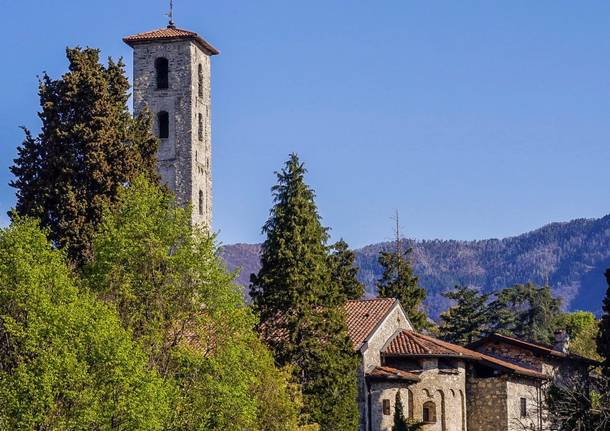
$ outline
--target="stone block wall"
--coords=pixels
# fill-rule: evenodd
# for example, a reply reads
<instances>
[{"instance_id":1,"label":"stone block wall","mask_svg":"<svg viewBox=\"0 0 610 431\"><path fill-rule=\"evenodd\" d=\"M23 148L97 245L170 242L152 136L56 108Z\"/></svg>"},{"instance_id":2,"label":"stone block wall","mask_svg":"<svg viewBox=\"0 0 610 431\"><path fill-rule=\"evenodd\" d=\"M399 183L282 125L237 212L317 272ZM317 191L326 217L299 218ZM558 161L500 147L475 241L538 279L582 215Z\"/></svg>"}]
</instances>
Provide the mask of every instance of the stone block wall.
<instances>
[{"instance_id":1,"label":"stone block wall","mask_svg":"<svg viewBox=\"0 0 610 431\"><path fill-rule=\"evenodd\" d=\"M543 394L539 387L539 381L533 379L529 379L512 377L507 382L507 405L508 431L541 430L543 425ZM525 415L521 416L521 399L525 399Z\"/></svg>"},{"instance_id":2,"label":"stone block wall","mask_svg":"<svg viewBox=\"0 0 610 431\"><path fill-rule=\"evenodd\" d=\"M467 431L466 412L466 371L464 362L460 360L455 360L455 370L438 369L438 358L420 358L421 368L418 375L422 381L410 384L402 396L406 411L404 415L418 421L423 421L424 404L430 403L434 406L435 414L435 421L425 424L421 430L426 431ZM391 431L391 426L384 428L385 424L389 423L381 413L384 398L392 402L395 395L395 387L391 386L376 386L375 403L373 411L373 424L382 424L380 431ZM394 367L393 362L387 365Z\"/></svg>"},{"instance_id":3,"label":"stone block wall","mask_svg":"<svg viewBox=\"0 0 610 431\"><path fill-rule=\"evenodd\" d=\"M371 412L372 424L371 431L392 431L395 408L395 399L397 391L401 390L401 395L403 406L403 413L407 418L408 414L409 399L410 393L407 388L409 383L393 382L377 382L371 383L370 391L371 403ZM383 403L385 399L390 405L389 415L384 414L383 409Z\"/></svg>"},{"instance_id":4,"label":"stone block wall","mask_svg":"<svg viewBox=\"0 0 610 431\"><path fill-rule=\"evenodd\" d=\"M467 422L469 431L508 431L507 390L507 380L505 376L483 378L479 378L469 375L467 382Z\"/></svg>"},{"instance_id":5,"label":"stone block wall","mask_svg":"<svg viewBox=\"0 0 610 431\"><path fill-rule=\"evenodd\" d=\"M365 377L366 373L375 367L381 365L381 350L387 341L400 329L412 330L413 328L400 307L395 306L378 328L372 335L368 341L362 348L360 352L362 356L361 366L358 373L358 386L359 392L358 401L361 415L360 430L364 431L368 429L369 408L368 397L368 390Z\"/></svg>"},{"instance_id":6,"label":"stone block wall","mask_svg":"<svg viewBox=\"0 0 610 431\"><path fill-rule=\"evenodd\" d=\"M496 357L506 358L512 362L517 362L525 365L537 371L542 372L543 368L544 360L541 355L536 354L530 350L506 343L495 342L491 341L476 349L481 352Z\"/></svg>"},{"instance_id":7,"label":"stone block wall","mask_svg":"<svg viewBox=\"0 0 610 431\"><path fill-rule=\"evenodd\" d=\"M184 205L191 203L193 207L193 222L211 226L212 202L211 155L211 59L197 44L187 40L178 41L158 41L135 45L134 50L134 72L133 92L134 114L139 114L146 106L151 111L155 123L154 126L157 136L159 129L157 114L165 110L169 115L169 137L161 140L158 155L158 167L162 182L175 192L178 203ZM165 57L169 64L169 89L157 89L156 80L155 59ZM202 64L203 86L203 95L199 94L199 64ZM200 140L199 125L199 115L202 115L203 135ZM200 192L203 199L202 206L203 212L199 212L199 202Z\"/></svg>"}]
</instances>

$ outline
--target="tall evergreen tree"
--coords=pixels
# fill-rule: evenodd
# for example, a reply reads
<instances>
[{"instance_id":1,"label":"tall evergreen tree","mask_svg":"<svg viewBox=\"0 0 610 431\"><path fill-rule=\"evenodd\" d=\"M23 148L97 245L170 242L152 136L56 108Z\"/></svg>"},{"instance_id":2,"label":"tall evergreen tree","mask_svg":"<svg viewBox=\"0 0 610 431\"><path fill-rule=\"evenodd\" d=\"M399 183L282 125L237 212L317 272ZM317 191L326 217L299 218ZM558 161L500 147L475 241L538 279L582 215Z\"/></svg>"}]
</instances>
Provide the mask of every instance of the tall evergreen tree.
<instances>
[{"instance_id":1,"label":"tall evergreen tree","mask_svg":"<svg viewBox=\"0 0 610 431\"><path fill-rule=\"evenodd\" d=\"M552 292L549 286L540 287L532 283L523 285L516 285L502 290L496 294L496 298L490 305L490 312L494 315L492 330L535 342L546 343L554 343L554 332L561 326L561 300L553 296Z\"/></svg>"},{"instance_id":2,"label":"tall evergreen tree","mask_svg":"<svg viewBox=\"0 0 610 431\"><path fill-rule=\"evenodd\" d=\"M348 336L343 314L337 306L341 303L342 294L337 283L332 283L327 244L328 236L327 229L322 226L314 200L314 192L304 181L306 170L295 154L291 154L283 169L276 173L278 182L272 189L274 201L270 216L263 228L266 238L262 247L260 271L251 277L251 293L254 308L261 318L261 330L273 351L278 365L291 364L294 368L293 376L298 383L302 384L304 399L304 413L325 430L344 431L357 429L358 421L356 371L358 363Z\"/></svg>"},{"instance_id":3,"label":"tall evergreen tree","mask_svg":"<svg viewBox=\"0 0 610 431\"><path fill-rule=\"evenodd\" d=\"M597 350L599 354L603 359L602 364L602 370L607 379L610 380L610 268L605 273L606 281L607 279L608 289L603 304L603 311L604 313L599 324L599 332L597 340Z\"/></svg>"},{"instance_id":4,"label":"tall evergreen tree","mask_svg":"<svg viewBox=\"0 0 610 431\"><path fill-rule=\"evenodd\" d=\"M17 189L16 213L38 218L42 226L49 229L51 239L57 246L66 248L69 256L74 262L81 263L89 259L91 239L106 204L114 201L119 188L139 175L156 178L156 161L157 139L151 134L151 119L147 113L134 120L128 110L129 86L122 61L115 62L110 58L107 66L100 64L98 49L67 49L70 70L56 81L44 73L39 85L42 129L36 138L25 128L25 139L11 169L16 179L10 184Z\"/></svg>"},{"instance_id":5,"label":"tall evergreen tree","mask_svg":"<svg viewBox=\"0 0 610 431\"><path fill-rule=\"evenodd\" d=\"M468 286L455 286L454 289L442 295L456 303L440 316L442 321L440 328L440 333L442 338L450 342L460 344L467 344L472 342L479 338L485 331L489 323L489 314L487 304L489 295L479 293L476 289L467 287Z\"/></svg>"},{"instance_id":6,"label":"tall evergreen tree","mask_svg":"<svg viewBox=\"0 0 610 431\"><path fill-rule=\"evenodd\" d=\"M418 277L414 273L411 261L409 258L413 250L410 248L404 250L401 242L399 231L398 217L396 217L396 236L392 249L381 252L378 260L383 270L383 274L377 285L380 297L387 298L394 298L398 299L413 326L417 331L430 327L426 313L422 309L422 304L426 297L426 292L424 288L419 285Z\"/></svg>"},{"instance_id":7,"label":"tall evergreen tree","mask_svg":"<svg viewBox=\"0 0 610 431\"><path fill-rule=\"evenodd\" d=\"M331 247L330 263L332 270L331 277L332 281L339 284L339 288L345 300L353 300L360 299L364 294L365 290L364 285L357 279L358 269L355 265L355 254L344 240L340 240Z\"/></svg>"},{"instance_id":8,"label":"tall evergreen tree","mask_svg":"<svg viewBox=\"0 0 610 431\"><path fill-rule=\"evenodd\" d=\"M396 390L395 402L394 415L393 420L394 424L392 430L393 431L409 431L408 423L404 415L404 407L402 401L400 390Z\"/></svg>"}]
</instances>

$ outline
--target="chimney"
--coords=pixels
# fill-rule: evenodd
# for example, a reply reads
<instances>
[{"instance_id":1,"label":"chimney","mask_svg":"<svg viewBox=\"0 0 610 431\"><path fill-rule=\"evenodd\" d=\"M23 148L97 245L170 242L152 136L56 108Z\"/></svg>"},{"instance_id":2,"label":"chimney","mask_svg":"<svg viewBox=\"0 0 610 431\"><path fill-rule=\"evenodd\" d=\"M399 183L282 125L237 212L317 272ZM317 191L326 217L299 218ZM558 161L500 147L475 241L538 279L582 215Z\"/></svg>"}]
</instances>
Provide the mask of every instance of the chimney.
<instances>
[{"instance_id":1,"label":"chimney","mask_svg":"<svg viewBox=\"0 0 610 431\"><path fill-rule=\"evenodd\" d=\"M563 330L555 331L555 339L554 350L564 353L568 353L569 351L570 338L567 332Z\"/></svg>"}]
</instances>

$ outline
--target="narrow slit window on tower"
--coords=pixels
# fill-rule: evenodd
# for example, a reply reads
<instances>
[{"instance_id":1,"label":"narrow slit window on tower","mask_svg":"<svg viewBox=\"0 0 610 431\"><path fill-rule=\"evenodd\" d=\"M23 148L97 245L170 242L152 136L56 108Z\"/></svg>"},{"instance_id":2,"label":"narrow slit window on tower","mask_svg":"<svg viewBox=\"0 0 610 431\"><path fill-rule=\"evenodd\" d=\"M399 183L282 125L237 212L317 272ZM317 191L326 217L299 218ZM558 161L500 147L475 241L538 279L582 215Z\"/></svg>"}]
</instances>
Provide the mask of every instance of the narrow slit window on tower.
<instances>
[{"instance_id":1,"label":"narrow slit window on tower","mask_svg":"<svg viewBox=\"0 0 610 431\"><path fill-rule=\"evenodd\" d=\"M169 89L169 66L167 58L160 57L155 60L156 80L157 85L157 89Z\"/></svg>"},{"instance_id":2,"label":"narrow slit window on tower","mask_svg":"<svg viewBox=\"0 0 610 431\"><path fill-rule=\"evenodd\" d=\"M199 97L203 98L204 93L203 88L203 68L202 64L199 64L198 67L198 93Z\"/></svg>"},{"instance_id":3,"label":"narrow slit window on tower","mask_svg":"<svg viewBox=\"0 0 610 431\"><path fill-rule=\"evenodd\" d=\"M162 111L157 114L159 137L161 139L168 139L169 137L169 116L168 112L164 111Z\"/></svg>"},{"instance_id":4,"label":"narrow slit window on tower","mask_svg":"<svg viewBox=\"0 0 610 431\"><path fill-rule=\"evenodd\" d=\"M200 190L199 193L199 215L201 215L201 217L204 213L204 196L203 191Z\"/></svg>"},{"instance_id":5,"label":"narrow slit window on tower","mask_svg":"<svg viewBox=\"0 0 610 431\"><path fill-rule=\"evenodd\" d=\"M204 137L204 127L203 116L200 112L198 115L198 139L201 141L203 141Z\"/></svg>"}]
</instances>

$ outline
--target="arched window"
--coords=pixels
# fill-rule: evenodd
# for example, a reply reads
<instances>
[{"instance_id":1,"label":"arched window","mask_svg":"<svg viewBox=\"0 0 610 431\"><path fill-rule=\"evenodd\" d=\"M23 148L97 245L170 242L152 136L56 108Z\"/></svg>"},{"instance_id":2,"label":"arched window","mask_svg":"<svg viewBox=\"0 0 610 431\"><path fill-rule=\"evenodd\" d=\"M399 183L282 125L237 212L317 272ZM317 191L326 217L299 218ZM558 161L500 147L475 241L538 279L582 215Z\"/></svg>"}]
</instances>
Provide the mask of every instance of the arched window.
<instances>
[{"instance_id":1,"label":"arched window","mask_svg":"<svg viewBox=\"0 0 610 431\"><path fill-rule=\"evenodd\" d=\"M169 67L167 58L160 57L155 60L156 80L157 85L157 89L169 89Z\"/></svg>"},{"instance_id":2,"label":"arched window","mask_svg":"<svg viewBox=\"0 0 610 431\"><path fill-rule=\"evenodd\" d=\"M461 410L461 417L462 423L461 430L464 431L466 430L466 420L465 407L465 403L464 394L462 390L459 391L460 396Z\"/></svg>"},{"instance_id":3,"label":"arched window","mask_svg":"<svg viewBox=\"0 0 610 431\"><path fill-rule=\"evenodd\" d=\"M204 137L204 127L203 116L200 112L198 115L198 139L201 141L203 141Z\"/></svg>"},{"instance_id":4,"label":"arched window","mask_svg":"<svg viewBox=\"0 0 610 431\"><path fill-rule=\"evenodd\" d=\"M204 213L204 196L203 191L200 190L199 193L199 215L203 215Z\"/></svg>"},{"instance_id":5,"label":"arched window","mask_svg":"<svg viewBox=\"0 0 610 431\"><path fill-rule=\"evenodd\" d=\"M169 116L168 112L164 111L160 111L157 115L158 126L159 134L159 138L162 139L168 139L169 137Z\"/></svg>"},{"instance_id":6,"label":"arched window","mask_svg":"<svg viewBox=\"0 0 610 431\"><path fill-rule=\"evenodd\" d=\"M426 423L436 423L436 408L435 403L431 401L428 401L423 404L423 422Z\"/></svg>"},{"instance_id":7,"label":"arched window","mask_svg":"<svg viewBox=\"0 0 610 431\"><path fill-rule=\"evenodd\" d=\"M198 67L198 91L199 97L203 98L204 93L203 88L203 68L202 64L199 64Z\"/></svg>"}]
</instances>

